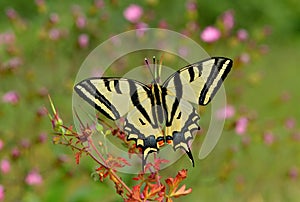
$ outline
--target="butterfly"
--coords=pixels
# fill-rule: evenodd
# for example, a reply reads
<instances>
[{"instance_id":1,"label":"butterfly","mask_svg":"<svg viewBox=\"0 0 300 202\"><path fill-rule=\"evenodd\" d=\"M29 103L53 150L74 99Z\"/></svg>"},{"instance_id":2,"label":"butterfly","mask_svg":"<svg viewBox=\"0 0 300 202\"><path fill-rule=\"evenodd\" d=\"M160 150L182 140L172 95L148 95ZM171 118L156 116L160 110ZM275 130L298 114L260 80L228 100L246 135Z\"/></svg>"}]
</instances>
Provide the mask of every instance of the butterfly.
<instances>
[{"instance_id":1,"label":"butterfly","mask_svg":"<svg viewBox=\"0 0 300 202\"><path fill-rule=\"evenodd\" d=\"M127 140L131 140L135 141L137 147L141 148L142 152L142 165L145 165L148 155L153 152L158 152L161 147L166 143L172 146L175 152L179 148L185 151L194 166L194 159L188 142L193 139L193 133L200 129L199 122L200 117L193 105L206 105L211 101L230 71L233 64L231 59L223 57L212 57L192 64L190 64L180 69L168 77L161 86L157 81L147 85L136 80L123 78L105 77L98 77L88 78L79 82L74 87L75 92L88 103L106 117L112 120L117 120L124 116L124 131L127 136Z\"/></svg>"}]
</instances>

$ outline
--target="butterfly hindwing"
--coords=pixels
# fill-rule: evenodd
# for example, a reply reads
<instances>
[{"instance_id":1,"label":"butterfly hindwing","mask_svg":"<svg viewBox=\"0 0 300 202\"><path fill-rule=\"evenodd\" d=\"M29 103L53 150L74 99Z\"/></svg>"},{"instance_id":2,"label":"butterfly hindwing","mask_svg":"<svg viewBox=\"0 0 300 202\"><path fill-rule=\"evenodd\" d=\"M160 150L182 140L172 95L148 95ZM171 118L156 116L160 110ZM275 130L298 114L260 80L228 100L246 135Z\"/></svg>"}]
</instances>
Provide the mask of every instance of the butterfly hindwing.
<instances>
[{"instance_id":1,"label":"butterfly hindwing","mask_svg":"<svg viewBox=\"0 0 300 202\"><path fill-rule=\"evenodd\" d=\"M189 141L193 139L192 135L195 131L200 130L200 126L198 124L200 118L197 112L193 106L188 102L184 100L180 100L175 110L173 105L168 105L167 111L170 112L167 117L167 122L165 130L166 142L172 146L175 151L180 148L184 150L188 155L194 167L194 160L189 145ZM170 96L166 96L166 100L174 100L176 103L176 97ZM173 106L173 109L169 108ZM174 113L171 112L174 111Z\"/></svg>"},{"instance_id":2,"label":"butterfly hindwing","mask_svg":"<svg viewBox=\"0 0 300 202\"><path fill-rule=\"evenodd\" d=\"M124 130L127 135L127 140L133 140L136 142L136 146L142 149L142 167L144 167L147 158L150 153L159 151L160 142L164 142L164 137L162 132L158 125L154 124L153 116L146 114L141 114L138 108L135 108L129 112L125 119ZM145 111L149 112L153 110L150 99L141 103L140 107L145 109ZM147 117L151 118L149 121Z\"/></svg>"}]
</instances>

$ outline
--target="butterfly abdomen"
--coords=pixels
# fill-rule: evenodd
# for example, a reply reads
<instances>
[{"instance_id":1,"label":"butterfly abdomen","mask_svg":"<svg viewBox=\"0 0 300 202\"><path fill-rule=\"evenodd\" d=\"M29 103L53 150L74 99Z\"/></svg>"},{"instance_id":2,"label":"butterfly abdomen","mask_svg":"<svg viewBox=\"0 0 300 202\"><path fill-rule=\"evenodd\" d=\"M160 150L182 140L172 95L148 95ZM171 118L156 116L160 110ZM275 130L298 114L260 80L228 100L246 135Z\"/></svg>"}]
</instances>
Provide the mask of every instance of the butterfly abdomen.
<instances>
[{"instance_id":1,"label":"butterfly abdomen","mask_svg":"<svg viewBox=\"0 0 300 202\"><path fill-rule=\"evenodd\" d=\"M163 93L163 91L160 85L156 84L155 84L151 86L152 99L151 101L153 109L152 110L153 117L156 123L156 124L160 125L164 123L165 119L166 115L165 117L166 110L163 105L163 96L165 96Z\"/></svg>"}]
</instances>

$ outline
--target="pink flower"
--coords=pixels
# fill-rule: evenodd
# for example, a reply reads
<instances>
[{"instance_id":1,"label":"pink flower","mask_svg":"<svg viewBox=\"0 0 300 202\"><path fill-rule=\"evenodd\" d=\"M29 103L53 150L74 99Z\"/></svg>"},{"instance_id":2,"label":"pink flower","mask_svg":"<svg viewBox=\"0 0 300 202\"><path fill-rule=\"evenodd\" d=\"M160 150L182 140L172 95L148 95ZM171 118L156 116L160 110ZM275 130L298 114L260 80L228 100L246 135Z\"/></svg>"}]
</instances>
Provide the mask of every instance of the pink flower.
<instances>
[{"instance_id":1,"label":"pink flower","mask_svg":"<svg viewBox=\"0 0 300 202\"><path fill-rule=\"evenodd\" d=\"M19 102L20 98L19 94L15 91L10 91L6 93L2 96L2 101L6 103L15 104L17 104Z\"/></svg>"},{"instance_id":2,"label":"pink flower","mask_svg":"<svg viewBox=\"0 0 300 202\"><path fill-rule=\"evenodd\" d=\"M10 163L7 159L3 159L0 164L0 168L2 173L5 174L9 172L10 172L11 167Z\"/></svg>"},{"instance_id":3,"label":"pink flower","mask_svg":"<svg viewBox=\"0 0 300 202\"><path fill-rule=\"evenodd\" d=\"M285 103L291 100L291 96L292 97L290 92L286 91L285 91L283 92L282 92L280 96L280 100L284 103Z\"/></svg>"},{"instance_id":4,"label":"pink flower","mask_svg":"<svg viewBox=\"0 0 300 202\"><path fill-rule=\"evenodd\" d=\"M59 15L56 13L51 13L49 19L49 21L53 24L55 24L59 22Z\"/></svg>"},{"instance_id":5,"label":"pink flower","mask_svg":"<svg viewBox=\"0 0 300 202\"><path fill-rule=\"evenodd\" d=\"M35 0L35 3L39 6L41 6L45 4L45 1L43 0Z\"/></svg>"},{"instance_id":6,"label":"pink flower","mask_svg":"<svg viewBox=\"0 0 300 202\"><path fill-rule=\"evenodd\" d=\"M241 53L241 55L239 57L240 62L245 63L243 64L248 64L250 61L250 55L247 53Z\"/></svg>"},{"instance_id":7,"label":"pink flower","mask_svg":"<svg viewBox=\"0 0 300 202\"><path fill-rule=\"evenodd\" d=\"M218 28L211 26L206 27L204 30L203 30L201 34L201 38L204 42L211 43L216 41L220 38L221 34L221 33Z\"/></svg>"},{"instance_id":8,"label":"pink flower","mask_svg":"<svg viewBox=\"0 0 300 202\"><path fill-rule=\"evenodd\" d=\"M180 47L178 50L179 55L183 57L186 57L188 54L188 48L186 47Z\"/></svg>"},{"instance_id":9,"label":"pink flower","mask_svg":"<svg viewBox=\"0 0 300 202\"><path fill-rule=\"evenodd\" d=\"M135 23L139 21L143 13L143 9L139 6L135 4L131 4L131 5L127 7L123 13L124 16L126 20L127 20L132 23Z\"/></svg>"},{"instance_id":10,"label":"pink flower","mask_svg":"<svg viewBox=\"0 0 300 202\"><path fill-rule=\"evenodd\" d=\"M269 46L267 45L261 45L259 48L260 53L265 54L267 54L269 51Z\"/></svg>"},{"instance_id":11,"label":"pink flower","mask_svg":"<svg viewBox=\"0 0 300 202\"><path fill-rule=\"evenodd\" d=\"M246 131L248 123L248 119L245 117L241 117L241 118L237 120L235 128L235 132L240 135L244 134Z\"/></svg>"},{"instance_id":12,"label":"pink flower","mask_svg":"<svg viewBox=\"0 0 300 202\"><path fill-rule=\"evenodd\" d=\"M3 201L5 196L5 193L4 186L0 184L0 201Z\"/></svg>"},{"instance_id":13,"label":"pink flower","mask_svg":"<svg viewBox=\"0 0 300 202\"><path fill-rule=\"evenodd\" d=\"M300 141L300 132L295 132L297 133L293 133L291 137L293 139L291 140Z\"/></svg>"},{"instance_id":14,"label":"pink flower","mask_svg":"<svg viewBox=\"0 0 300 202\"><path fill-rule=\"evenodd\" d=\"M4 145L4 143L2 139L0 139L0 151L3 149Z\"/></svg>"},{"instance_id":15,"label":"pink flower","mask_svg":"<svg viewBox=\"0 0 300 202\"><path fill-rule=\"evenodd\" d=\"M82 29L86 26L86 18L83 16L79 16L78 18L77 16L76 23L77 28Z\"/></svg>"},{"instance_id":16,"label":"pink flower","mask_svg":"<svg viewBox=\"0 0 300 202\"><path fill-rule=\"evenodd\" d=\"M37 94L41 97L46 97L48 94L48 89L46 87L42 87L38 90Z\"/></svg>"},{"instance_id":17,"label":"pink flower","mask_svg":"<svg viewBox=\"0 0 300 202\"><path fill-rule=\"evenodd\" d=\"M29 139L22 139L20 144L22 148L27 149L31 146L31 143Z\"/></svg>"},{"instance_id":18,"label":"pink flower","mask_svg":"<svg viewBox=\"0 0 300 202\"><path fill-rule=\"evenodd\" d=\"M147 28L148 28L148 24L147 24L143 22L140 22L136 24L136 30L137 28L136 33L138 37L140 37L144 36L144 34Z\"/></svg>"},{"instance_id":19,"label":"pink flower","mask_svg":"<svg viewBox=\"0 0 300 202\"><path fill-rule=\"evenodd\" d=\"M16 69L23 64L23 62L21 58L17 57L14 57L10 59L5 65L6 67L12 70L15 70Z\"/></svg>"},{"instance_id":20,"label":"pink flower","mask_svg":"<svg viewBox=\"0 0 300 202\"><path fill-rule=\"evenodd\" d=\"M49 38L54 41L58 40L60 38L61 34L59 29L55 28L54 28L50 30L48 34L49 34Z\"/></svg>"},{"instance_id":21,"label":"pink flower","mask_svg":"<svg viewBox=\"0 0 300 202\"><path fill-rule=\"evenodd\" d=\"M297 167L294 167L290 168L290 169L288 173L289 177L292 179L296 179L298 177L299 173L298 168Z\"/></svg>"},{"instance_id":22,"label":"pink flower","mask_svg":"<svg viewBox=\"0 0 300 202\"><path fill-rule=\"evenodd\" d=\"M222 16L221 18L225 29L227 32L231 30L233 28L234 24L234 12L231 10L227 10L229 11L225 11Z\"/></svg>"},{"instance_id":23,"label":"pink flower","mask_svg":"<svg viewBox=\"0 0 300 202\"><path fill-rule=\"evenodd\" d=\"M80 48L84 48L88 47L89 43L89 36L86 34L81 34L80 36L79 34L78 40L78 44Z\"/></svg>"},{"instance_id":24,"label":"pink flower","mask_svg":"<svg viewBox=\"0 0 300 202\"><path fill-rule=\"evenodd\" d=\"M102 0L95 0L94 3L95 7L99 9L99 8L103 8L104 6L104 1Z\"/></svg>"},{"instance_id":25,"label":"pink flower","mask_svg":"<svg viewBox=\"0 0 300 202\"><path fill-rule=\"evenodd\" d=\"M186 6L187 10L192 11L196 11L197 10L197 6L196 2L192 2L190 1L186 3Z\"/></svg>"},{"instance_id":26,"label":"pink flower","mask_svg":"<svg viewBox=\"0 0 300 202\"><path fill-rule=\"evenodd\" d=\"M247 40L248 38L248 32L244 29L239 29L237 32L237 36L238 40L243 41Z\"/></svg>"},{"instance_id":27,"label":"pink flower","mask_svg":"<svg viewBox=\"0 0 300 202\"><path fill-rule=\"evenodd\" d=\"M266 132L263 137L264 143L267 145L272 145L273 144L275 139L273 133L271 132Z\"/></svg>"},{"instance_id":28,"label":"pink flower","mask_svg":"<svg viewBox=\"0 0 300 202\"><path fill-rule=\"evenodd\" d=\"M48 113L48 109L47 111L46 107L43 106L38 108L36 113L38 117L42 117L47 115Z\"/></svg>"},{"instance_id":29,"label":"pink flower","mask_svg":"<svg viewBox=\"0 0 300 202\"><path fill-rule=\"evenodd\" d=\"M29 172L25 179L25 182L29 185L38 185L42 184L43 180L41 175L36 171L33 171Z\"/></svg>"},{"instance_id":30,"label":"pink flower","mask_svg":"<svg viewBox=\"0 0 300 202\"><path fill-rule=\"evenodd\" d=\"M295 119L293 118L289 118L285 121L285 125L287 129L293 129L295 127L296 123Z\"/></svg>"},{"instance_id":31,"label":"pink flower","mask_svg":"<svg viewBox=\"0 0 300 202\"><path fill-rule=\"evenodd\" d=\"M167 21L163 20L162 19L159 23L158 27L163 29L167 29L168 28L168 24Z\"/></svg>"},{"instance_id":32,"label":"pink flower","mask_svg":"<svg viewBox=\"0 0 300 202\"><path fill-rule=\"evenodd\" d=\"M233 117L235 113L235 110L233 106L232 105L228 105L223 108L218 110L216 115L218 119L227 119Z\"/></svg>"},{"instance_id":33,"label":"pink flower","mask_svg":"<svg viewBox=\"0 0 300 202\"><path fill-rule=\"evenodd\" d=\"M15 38L16 38L14 33L10 32L6 32L1 34L0 35L0 44L13 44L15 42Z\"/></svg>"},{"instance_id":34,"label":"pink flower","mask_svg":"<svg viewBox=\"0 0 300 202\"><path fill-rule=\"evenodd\" d=\"M11 155L13 158L17 158L20 157L21 153L19 149L16 147L14 147L11 151Z\"/></svg>"},{"instance_id":35,"label":"pink flower","mask_svg":"<svg viewBox=\"0 0 300 202\"><path fill-rule=\"evenodd\" d=\"M47 141L47 137L48 137L46 133L42 132L42 134L41 132L38 138L38 141L41 143L45 143Z\"/></svg>"},{"instance_id":36,"label":"pink flower","mask_svg":"<svg viewBox=\"0 0 300 202\"><path fill-rule=\"evenodd\" d=\"M7 17L11 20L15 20L18 16L17 12L15 12L17 11L12 8L8 8L6 11L6 13Z\"/></svg>"}]
</instances>

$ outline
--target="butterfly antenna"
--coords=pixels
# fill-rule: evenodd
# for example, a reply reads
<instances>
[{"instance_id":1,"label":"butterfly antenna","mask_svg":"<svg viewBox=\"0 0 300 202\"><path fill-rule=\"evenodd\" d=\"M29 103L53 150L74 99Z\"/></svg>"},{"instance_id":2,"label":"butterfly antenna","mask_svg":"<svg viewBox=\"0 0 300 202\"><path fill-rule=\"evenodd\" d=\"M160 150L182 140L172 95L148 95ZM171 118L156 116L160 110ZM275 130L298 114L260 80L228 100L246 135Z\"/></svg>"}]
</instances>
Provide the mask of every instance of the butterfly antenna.
<instances>
[{"instance_id":1,"label":"butterfly antenna","mask_svg":"<svg viewBox=\"0 0 300 202\"><path fill-rule=\"evenodd\" d=\"M151 74L153 78L154 83L156 83L155 78L155 77L152 70L151 69L147 58L145 58L145 63Z\"/></svg>"},{"instance_id":2,"label":"butterfly antenna","mask_svg":"<svg viewBox=\"0 0 300 202\"><path fill-rule=\"evenodd\" d=\"M155 75L154 76L154 82L157 83L157 77L158 79L157 71L156 58L157 57L153 56L153 70Z\"/></svg>"}]
</instances>

